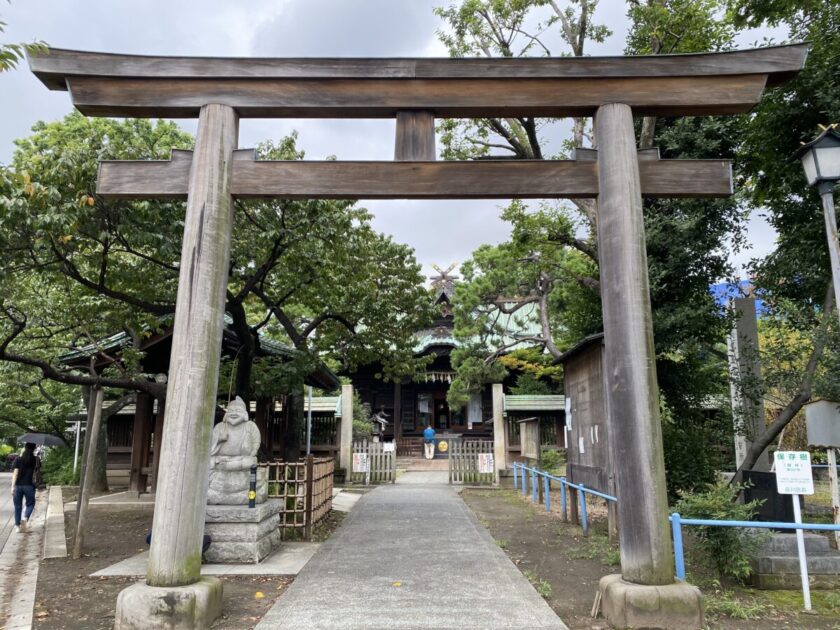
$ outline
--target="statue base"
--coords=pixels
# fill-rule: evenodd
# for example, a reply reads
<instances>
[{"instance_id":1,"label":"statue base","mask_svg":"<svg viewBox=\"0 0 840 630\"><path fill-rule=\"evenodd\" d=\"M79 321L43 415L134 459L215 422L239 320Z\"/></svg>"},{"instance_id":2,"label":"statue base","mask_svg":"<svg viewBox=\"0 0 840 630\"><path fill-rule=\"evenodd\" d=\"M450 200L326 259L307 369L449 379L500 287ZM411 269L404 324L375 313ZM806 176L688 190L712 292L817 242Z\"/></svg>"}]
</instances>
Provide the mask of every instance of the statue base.
<instances>
[{"instance_id":1,"label":"statue base","mask_svg":"<svg viewBox=\"0 0 840 630\"><path fill-rule=\"evenodd\" d=\"M186 586L172 587L152 587L143 582L134 584L121 591L117 600L114 628L118 630L193 630L209 628L222 612L223 587L219 578L204 576L194 583Z\"/></svg>"},{"instance_id":2,"label":"statue base","mask_svg":"<svg viewBox=\"0 0 840 630\"><path fill-rule=\"evenodd\" d=\"M211 538L211 544L203 556L206 563L258 563L280 546L279 515L282 504L282 499L272 499L258 504L253 508L236 505L208 505L206 509L205 531Z\"/></svg>"},{"instance_id":3,"label":"statue base","mask_svg":"<svg viewBox=\"0 0 840 630\"><path fill-rule=\"evenodd\" d=\"M643 585L624 581L620 575L608 575L600 579L601 606L604 616L613 628L641 628L671 630L698 630L704 627L704 617L702 595L697 587L684 582L677 582L666 585Z\"/></svg>"},{"instance_id":4,"label":"statue base","mask_svg":"<svg viewBox=\"0 0 840 630\"><path fill-rule=\"evenodd\" d=\"M230 471L211 469L209 475L209 480L207 498L208 505L248 505L248 493L250 485L250 470ZM256 499L257 504L263 503L267 500L268 490L268 470L264 467L257 468Z\"/></svg>"}]
</instances>

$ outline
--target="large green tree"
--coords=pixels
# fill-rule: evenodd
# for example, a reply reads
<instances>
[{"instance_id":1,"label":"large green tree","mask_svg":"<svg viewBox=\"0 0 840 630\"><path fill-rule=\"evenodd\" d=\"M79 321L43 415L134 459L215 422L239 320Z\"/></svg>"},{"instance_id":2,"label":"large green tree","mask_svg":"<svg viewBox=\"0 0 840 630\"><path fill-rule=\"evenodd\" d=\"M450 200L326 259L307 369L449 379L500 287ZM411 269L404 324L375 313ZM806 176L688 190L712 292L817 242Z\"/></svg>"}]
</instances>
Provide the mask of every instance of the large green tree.
<instances>
[{"instance_id":1,"label":"large green tree","mask_svg":"<svg viewBox=\"0 0 840 630\"><path fill-rule=\"evenodd\" d=\"M105 200L94 193L98 159L166 159L171 148L189 148L193 140L171 123L130 120L89 119L74 113L61 122L37 125L32 136L19 142L11 167L4 170L0 195L0 243L7 255L0 263L0 281L4 287L0 359L32 367L44 377L74 385L102 385L163 395L163 388L139 372L139 340L160 327L174 311L184 212L183 202ZM237 201L226 308L241 347L233 367L236 393L248 399L256 388L263 392L295 394L314 361L325 357L349 367L378 358L387 375L409 373L414 368L412 332L426 323L430 308L413 251L372 230L368 212L346 201ZM56 356L71 347L93 343L115 331L127 331L135 343L121 351L121 360L101 376L68 372L55 362ZM266 378L254 378L255 362L263 336L291 344L300 356L281 374L267 359L259 366ZM302 159L293 136L276 143L267 142L259 147L259 156L277 159ZM298 435L295 427L289 428L292 441Z\"/></svg>"}]
</instances>

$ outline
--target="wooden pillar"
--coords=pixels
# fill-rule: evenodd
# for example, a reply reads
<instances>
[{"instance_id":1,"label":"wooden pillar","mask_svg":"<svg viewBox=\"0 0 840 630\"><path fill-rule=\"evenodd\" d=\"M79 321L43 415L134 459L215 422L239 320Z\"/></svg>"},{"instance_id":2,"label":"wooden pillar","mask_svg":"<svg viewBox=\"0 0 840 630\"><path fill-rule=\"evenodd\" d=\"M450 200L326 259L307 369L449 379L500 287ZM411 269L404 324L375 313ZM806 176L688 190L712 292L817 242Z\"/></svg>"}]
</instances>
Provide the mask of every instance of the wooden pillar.
<instances>
[{"instance_id":1,"label":"wooden pillar","mask_svg":"<svg viewBox=\"0 0 840 630\"><path fill-rule=\"evenodd\" d=\"M146 493L148 478L142 470L148 466L148 457L150 445L153 398L147 393L138 393L136 398L132 440L132 446L129 479L129 491L139 493Z\"/></svg>"},{"instance_id":2,"label":"wooden pillar","mask_svg":"<svg viewBox=\"0 0 840 630\"><path fill-rule=\"evenodd\" d=\"M492 391L493 431L494 441L494 450L495 484L498 485L500 481L500 470L507 469L507 443L504 416L504 397L502 384L492 384Z\"/></svg>"},{"instance_id":3,"label":"wooden pillar","mask_svg":"<svg viewBox=\"0 0 840 630\"><path fill-rule=\"evenodd\" d=\"M158 410L155 416L153 452L153 458L151 484L151 493L155 495L157 488L157 484L160 466L161 453L163 441L163 432L166 398L158 399Z\"/></svg>"},{"instance_id":4,"label":"wooden pillar","mask_svg":"<svg viewBox=\"0 0 840 630\"><path fill-rule=\"evenodd\" d=\"M160 587L187 585L199 581L208 479L208 469L222 338L224 307L229 264L232 217L231 183L233 151L237 146L238 118L234 108L224 105L211 104L201 107L194 154L191 165L170 365L160 470L154 515L154 527L147 571L147 585Z\"/></svg>"},{"instance_id":5,"label":"wooden pillar","mask_svg":"<svg viewBox=\"0 0 840 630\"><path fill-rule=\"evenodd\" d=\"M352 433L353 411L353 385L346 384L341 387L341 414L339 448L339 466L347 471L345 479L349 480L352 468Z\"/></svg>"},{"instance_id":6,"label":"wooden pillar","mask_svg":"<svg viewBox=\"0 0 840 630\"><path fill-rule=\"evenodd\" d=\"M659 408L642 203L632 112L630 106L614 103L601 106L596 115L595 125L598 148L599 209L598 234L603 321L605 333L605 367L608 398L609 438L618 499L622 577L629 582L650 585L673 584L674 576Z\"/></svg>"},{"instance_id":7,"label":"wooden pillar","mask_svg":"<svg viewBox=\"0 0 840 630\"><path fill-rule=\"evenodd\" d=\"M393 419L394 423L394 436L395 440L402 437L401 414L401 383L398 379L394 384L394 415Z\"/></svg>"},{"instance_id":8,"label":"wooden pillar","mask_svg":"<svg viewBox=\"0 0 840 630\"><path fill-rule=\"evenodd\" d=\"M259 397L256 401L255 422L260 432L262 448L269 453L268 412L270 399Z\"/></svg>"},{"instance_id":9,"label":"wooden pillar","mask_svg":"<svg viewBox=\"0 0 840 630\"><path fill-rule=\"evenodd\" d=\"M434 113L429 111L398 111L396 117L395 161L434 161L436 157L434 121Z\"/></svg>"}]
</instances>

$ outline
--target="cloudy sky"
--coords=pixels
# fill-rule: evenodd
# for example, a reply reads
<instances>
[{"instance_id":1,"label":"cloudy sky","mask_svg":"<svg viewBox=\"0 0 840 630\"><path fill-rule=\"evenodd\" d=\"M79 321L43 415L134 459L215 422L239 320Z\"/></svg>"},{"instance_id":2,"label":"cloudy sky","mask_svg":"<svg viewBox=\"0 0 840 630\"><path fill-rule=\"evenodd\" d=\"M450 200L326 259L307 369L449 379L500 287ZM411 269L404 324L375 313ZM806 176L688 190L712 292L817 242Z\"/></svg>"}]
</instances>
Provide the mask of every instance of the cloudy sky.
<instances>
[{"instance_id":1,"label":"cloudy sky","mask_svg":"<svg viewBox=\"0 0 840 630\"><path fill-rule=\"evenodd\" d=\"M3 42L42 40L55 47L97 51L148 54L234 56L316 56L405 57L448 56L435 34L443 25L433 13L433 7L452 4L451 0L160 0L13 0L11 6L0 2L0 20L9 24ZM506 240L508 227L498 218L499 201L370 201L362 203L375 213L376 228L413 247L427 274L433 264L444 266L465 260L478 245ZM296 129L299 133L299 145L312 160L334 155L341 159L393 159L394 122L389 120L242 120L239 146L247 148L266 138L279 138ZM13 152L13 139L27 135L34 121L59 119L72 109L66 92L50 92L22 65L18 70L0 74L0 162L8 162ZM614 34L603 44L589 46L590 55L621 55L627 30L625 0L600 0L595 22L608 25ZM749 221L752 250L732 258L739 266L751 256L764 255L772 246L774 234L758 214ZM765 37L784 38L784 32L750 32L739 37L739 47L747 47ZM564 52L556 38L547 38L554 55ZM186 130L195 130L192 121L181 121Z\"/></svg>"}]
</instances>

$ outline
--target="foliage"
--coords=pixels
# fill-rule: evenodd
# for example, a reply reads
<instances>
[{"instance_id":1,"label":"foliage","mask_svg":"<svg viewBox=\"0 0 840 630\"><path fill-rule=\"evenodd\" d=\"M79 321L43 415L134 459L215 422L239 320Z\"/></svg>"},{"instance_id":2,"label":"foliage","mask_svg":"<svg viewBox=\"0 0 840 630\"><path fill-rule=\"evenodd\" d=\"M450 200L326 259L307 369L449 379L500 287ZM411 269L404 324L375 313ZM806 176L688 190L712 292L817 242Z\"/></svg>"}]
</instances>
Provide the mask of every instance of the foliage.
<instances>
[{"instance_id":1,"label":"foliage","mask_svg":"<svg viewBox=\"0 0 840 630\"><path fill-rule=\"evenodd\" d=\"M725 590L717 580L713 585L714 590L710 593L705 593L704 606L706 614L711 616L724 615L736 619L758 619L762 617L768 612L769 606L755 598L736 597L733 593Z\"/></svg>"},{"instance_id":2,"label":"foliage","mask_svg":"<svg viewBox=\"0 0 840 630\"><path fill-rule=\"evenodd\" d=\"M371 419L371 412L370 405L362 402L356 390L354 388L353 399L353 440L359 440L370 439L373 434L373 423Z\"/></svg>"},{"instance_id":3,"label":"foliage","mask_svg":"<svg viewBox=\"0 0 840 630\"><path fill-rule=\"evenodd\" d=\"M566 454L565 450L557 449L541 449L541 465L543 470L553 475L559 475L562 471L566 463Z\"/></svg>"},{"instance_id":4,"label":"foliage","mask_svg":"<svg viewBox=\"0 0 840 630\"><path fill-rule=\"evenodd\" d=\"M73 469L74 451L71 447L53 447L46 450L45 454L43 455L41 469L44 481L48 485L75 485L79 483L80 466L74 475Z\"/></svg>"},{"instance_id":5,"label":"foliage","mask_svg":"<svg viewBox=\"0 0 840 630\"><path fill-rule=\"evenodd\" d=\"M6 456L15 451L15 448L7 444L0 444L0 460L5 460Z\"/></svg>"},{"instance_id":6,"label":"foliage","mask_svg":"<svg viewBox=\"0 0 840 630\"><path fill-rule=\"evenodd\" d=\"M692 551L694 557L701 564L705 563L716 570L721 580L729 579L743 581L751 574L750 560L765 540L766 536L734 527L719 527L699 526L690 528L697 538L695 547ZM720 520L750 521L762 502L758 500L739 504L736 500L744 486L731 486L722 481L708 485L706 491L693 493L683 493L673 509L684 518Z\"/></svg>"},{"instance_id":7,"label":"foliage","mask_svg":"<svg viewBox=\"0 0 840 630\"><path fill-rule=\"evenodd\" d=\"M30 43L0 43L0 72L11 70L16 67L18 63L24 59L25 54L41 53L45 53L49 50L44 42L32 42ZM0 36L4 33L7 26L6 22L0 21ZM12 0L8 0L10 4Z\"/></svg>"},{"instance_id":8,"label":"foliage","mask_svg":"<svg viewBox=\"0 0 840 630\"><path fill-rule=\"evenodd\" d=\"M632 25L627 38L627 49L630 54L644 55L670 54L724 50L731 47L735 29L729 20L719 18L725 3L721 0L660 0L652 2L643 2L639 0L628 0L628 16Z\"/></svg>"}]
</instances>

